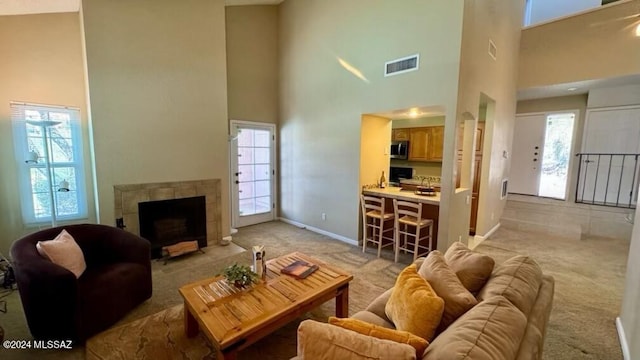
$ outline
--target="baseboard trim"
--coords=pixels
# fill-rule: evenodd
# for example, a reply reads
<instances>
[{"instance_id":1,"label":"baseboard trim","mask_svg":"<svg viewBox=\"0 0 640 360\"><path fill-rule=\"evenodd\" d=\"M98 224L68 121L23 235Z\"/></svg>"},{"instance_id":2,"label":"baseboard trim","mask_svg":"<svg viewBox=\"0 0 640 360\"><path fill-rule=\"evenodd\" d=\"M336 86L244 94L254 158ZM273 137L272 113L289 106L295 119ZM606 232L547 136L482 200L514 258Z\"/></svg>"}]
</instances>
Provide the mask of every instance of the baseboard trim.
<instances>
[{"instance_id":1,"label":"baseboard trim","mask_svg":"<svg viewBox=\"0 0 640 360\"><path fill-rule=\"evenodd\" d=\"M358 242L352 239L336 234L317 228L285 218L279 217L280 221L312 231L335 239L351 245L358 246Z\"/></svg>"},{"instance_id":2,"label":"baseboard trim","mask_svg":"<svg viewBox=\"0 0 640 360\"><path fill-rule=\"evenodd\" d=\"M624 360L631 360L631 359L627 342L623 326L620 317L616 317L616 326L622 351L623 357Z\"/></svg>"},{"instance_id":3,"label":"baseboard trim","mask_svg":"<svg viewBox=\"0 0 640 360\"><path fill-rule=\"evenodd\" d=\"M475 235L474 238L474 244L473 249L487 239L500 228L501 224L502 223L497 223L494 227L487 232L484 236L479 235Z\"/></svg>"}]
</instances>

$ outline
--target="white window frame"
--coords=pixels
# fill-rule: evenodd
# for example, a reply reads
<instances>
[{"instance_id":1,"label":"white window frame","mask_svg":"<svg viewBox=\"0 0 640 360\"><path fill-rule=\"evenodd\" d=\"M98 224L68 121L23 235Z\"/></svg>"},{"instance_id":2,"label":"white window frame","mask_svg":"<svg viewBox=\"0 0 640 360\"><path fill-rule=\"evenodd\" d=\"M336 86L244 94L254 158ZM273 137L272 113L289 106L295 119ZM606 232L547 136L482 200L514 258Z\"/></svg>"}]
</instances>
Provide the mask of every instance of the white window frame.
<instances>
[{"instance_id":1,"label":"white window frame","mask_svg":"<svg viewBox=\"0 0 640 360\"><path fill-rule=\"evenodd\" d=\"M16 102L10 102L13 131L13 136L16 164L18 172L19 189L23 222L27 226L38 226L49 222L55 227L57 221L66 221L84 219L88 218L82 139L82 129L80 121L80 113L78 108L62 106L45 105ZM41 159L36 163L28 162L30 150L27 135L26 110L31 110L62 113L69 114L70 120L73 157L73 162L49 162L51 173L56 168L73 168L75 177L70 183L75 183L75 189L71 189L76 193L77 212L73 214L50 216L36 216L31 179L31 168L45 168L47 163ZM55 211L57 194L53 192L54 202L51 206L52 211ZM54 182L52 191L58 187L59 183ZM40 159L45 155L39 154Z\"/></svg>"}]
</instances>

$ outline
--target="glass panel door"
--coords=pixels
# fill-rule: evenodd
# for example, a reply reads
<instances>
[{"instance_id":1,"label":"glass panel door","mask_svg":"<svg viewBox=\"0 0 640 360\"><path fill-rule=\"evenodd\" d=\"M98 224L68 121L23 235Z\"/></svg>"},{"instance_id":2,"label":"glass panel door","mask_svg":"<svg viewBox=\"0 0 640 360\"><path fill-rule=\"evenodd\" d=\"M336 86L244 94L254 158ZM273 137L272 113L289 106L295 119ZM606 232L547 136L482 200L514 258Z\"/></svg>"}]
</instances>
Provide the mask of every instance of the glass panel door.
<instances>
[{"instance_id":1,"label":"glass panel door","mask_svg":"<svg viewBox=\"0 0 640 360\"><path fill-rule=\"evenodd\" d=\"M266 124L232 121L231 125L232 137L231 161L232 169L233 219L233 227L240 227L273 220L275 212L275 189L273 180L275 175L274 160L275 126Z\"/></svg>"},{"instance_id":2,"label":"glass panel door","mask_svg":"<svg viewBox=\"0 0 640 360\"><path fill-rule=\"evenodd\" d=\"M544 145L541 169L539 191L539 196L561 199L566 199L567 180L571 150L574 121L575 116L572 112L566 114L554 114L547 116Z\"/></svg>"}]
</instances>

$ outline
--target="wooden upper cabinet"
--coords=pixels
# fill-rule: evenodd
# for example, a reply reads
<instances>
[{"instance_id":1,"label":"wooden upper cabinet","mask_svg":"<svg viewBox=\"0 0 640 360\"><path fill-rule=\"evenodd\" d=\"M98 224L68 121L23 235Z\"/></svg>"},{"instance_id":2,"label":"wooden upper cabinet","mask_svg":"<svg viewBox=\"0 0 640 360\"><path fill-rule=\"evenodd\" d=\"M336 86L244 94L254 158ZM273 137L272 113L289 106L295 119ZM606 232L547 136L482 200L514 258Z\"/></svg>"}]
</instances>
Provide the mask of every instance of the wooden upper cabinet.
<instances>
[{"instance_id":1,"label":"wooden upper cabinet","mask_svg":"<svg viewBox=\"0 0 640 360\"><path fill-rule=\"evenodd\" d=\"M442 161L443 153L444 131L444 126L437 126L433 127L409 128L409 153L408 160L417 161L431 161L438 162Z\"/></svg>"},{"instance_id":2,"label":"wooden upper cabinet","mask_svg":"<svg viewBox=\"0 0 640 360\"><path fill-rule=\"evenodd\" d=\"M405 128L399 128L397 129L393 129L392 132L392 141L406 141L410 140L410 133L409 129Z\"/></svg>"},{"instance_id":3,"label":"wooden upper cabinet","mask_svg":"<svg viewBox=\"0 0 640 360\"><path fill-rule=\"evenodd\" d=\"M409 151L408 160L419 161L429 161L429 155L430 133L431 133L430 128L426 127L421 128L411 128L410 130Z\"/></svg>"},{"instance_id":4,"label":"wooden upper cabinet","mask_svg":"<svg viewBox=\"0 0 640 360\"><path fill-rule=\"evenodd\" d=\"M429 154L429 159L432 161L442 161L443 157L444 133L444 126L437 126L435 127L430 127L431 135L430 133Z\"/></svg>"}]
</instances>

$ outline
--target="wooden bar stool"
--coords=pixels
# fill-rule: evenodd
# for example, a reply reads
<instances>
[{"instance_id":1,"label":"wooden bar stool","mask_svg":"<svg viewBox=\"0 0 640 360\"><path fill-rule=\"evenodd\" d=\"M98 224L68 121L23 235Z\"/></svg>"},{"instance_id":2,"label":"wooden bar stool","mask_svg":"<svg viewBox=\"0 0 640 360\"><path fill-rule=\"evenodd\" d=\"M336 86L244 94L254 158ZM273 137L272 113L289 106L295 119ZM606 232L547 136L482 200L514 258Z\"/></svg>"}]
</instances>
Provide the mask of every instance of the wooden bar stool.
<instances>
[{"instance_id":1,"label":"wooden bar stool","mask_svg":"<svg viewBox=\"0 0 640 360\"><path fill-rule=\"evenodd\" d=\"M425 255L433 249L433 220L422 218L422 208L421 204L393 199L395 218L394 226L395 230L395 262L398 262L399 251L402 250L406 252L413 253L413 260L420 256ZM425 228L428 228L427 235L421 236ZM428 246L422 242L428 238Z\"/></svg>"},{"instance_id":2,"label":"wooden bar stool","mask_svg":"<svg viewBox=\"0 0 640 360\"><path fill-rule=\"evenodd\" d=\"M363 220L362 239L363 246L361 251L365 252L368 241L376 244L378 248L377 256L380 257L382 248L390 245L394 246L395 242L394 237L394 228L393 226L395 217L392 212L385 212L385 198L381 198L370 196L360 195Z\"/></svg>"}]
</instances>

